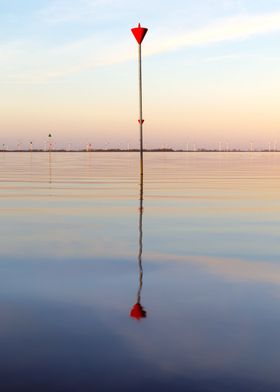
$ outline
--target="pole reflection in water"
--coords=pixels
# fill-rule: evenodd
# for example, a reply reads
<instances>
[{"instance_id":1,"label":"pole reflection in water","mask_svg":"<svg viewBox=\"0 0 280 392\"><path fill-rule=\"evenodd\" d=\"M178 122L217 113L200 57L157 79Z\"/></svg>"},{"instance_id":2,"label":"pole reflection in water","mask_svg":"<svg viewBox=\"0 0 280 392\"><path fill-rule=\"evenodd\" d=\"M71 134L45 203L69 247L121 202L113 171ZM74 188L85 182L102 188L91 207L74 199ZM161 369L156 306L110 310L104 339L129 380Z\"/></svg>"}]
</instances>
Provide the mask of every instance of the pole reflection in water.
<instances>
[{"instance_id":1,"label":"pole reflection in water","mask_svg":"<svg viewBox=\"0 0 280 392\"><path fill-rule=\"evenodd\" d=\"M141 173L140 178L140 195L139 218L139 250L138 255L139 277L139 285L137 293L137 301L133 307L132 308L130 313L130 317L134 318L138 320L139 320L146 317L146 312L142 305L141 304L141 294L143 283L143 273L142 260L143 238L142 222L143 220L143 176Z\"/></svg>"},{"instance_id":2,"label":"pole reflection in water","mask_svg":"<svg viewBox=\"0 0 280 392\"><path fill-rule=\"evenodd\" d=\"M49 157L48 161L49 167L49 184L53 183L52 182L52 160L51 153L50 149L48 153Z\"/></svg>"}]
</instances>

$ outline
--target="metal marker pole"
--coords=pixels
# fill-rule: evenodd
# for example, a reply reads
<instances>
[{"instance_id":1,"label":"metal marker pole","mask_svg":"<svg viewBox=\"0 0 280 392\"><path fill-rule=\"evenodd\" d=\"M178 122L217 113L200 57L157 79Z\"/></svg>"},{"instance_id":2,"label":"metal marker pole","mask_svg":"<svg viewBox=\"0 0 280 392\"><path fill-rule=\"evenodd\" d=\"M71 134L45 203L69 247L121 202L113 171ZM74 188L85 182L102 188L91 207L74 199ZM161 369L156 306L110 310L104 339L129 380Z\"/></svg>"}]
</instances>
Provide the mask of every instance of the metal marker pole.
<instances>
[{"instance_id":1,"label":"metal marker pole","mask_svg":"<svg viewBox=\"0 0 280 392\"><path fill-rule=\"evenodd\" d=\"M138 122L139 120L140 134L140 174L143 178L143 125L144 119L143 121L142 102L142 65L141 48L141 44L148 30L149 29L141 27L140 23L139 22L138 27L134 28L131 29L132 32L135 38L138 43L138 56L139 78L139 117Z\"/></svg>"},{"instance_id":2,"label":"metal marker pole","mask_svg":"<svg viewBox=\"0 0 280 392\"><path fill-rule=\"evenodd\" d=\"M139 91L139 114L140 134L140 175L143 176L143 119L142 100L142 63L141 48L141 44L139 44Z\"/></svg>"}]
</instances>

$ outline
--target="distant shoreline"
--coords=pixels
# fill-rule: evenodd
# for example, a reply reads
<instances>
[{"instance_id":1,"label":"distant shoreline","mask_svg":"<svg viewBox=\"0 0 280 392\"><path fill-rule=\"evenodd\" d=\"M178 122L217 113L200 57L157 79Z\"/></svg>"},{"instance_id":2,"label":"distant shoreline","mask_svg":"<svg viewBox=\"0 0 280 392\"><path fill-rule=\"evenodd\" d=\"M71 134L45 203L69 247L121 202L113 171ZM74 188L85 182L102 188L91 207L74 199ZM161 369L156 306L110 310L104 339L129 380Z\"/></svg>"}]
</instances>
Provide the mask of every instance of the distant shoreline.
<instances>
[{"instance_id":1,"label":"distant shoreline","mask_svg":"<svg viewBox=\"0 0 280 392\"><path fill-rule=\"evenodd\" d=\"M67 153L93 153L100 152L104 153L115 152L125 153L130 152L140 152L140 149L99 149L85 150L87 149L76 150L54 149L50 151L48 150L37 149L31 150L26 149L24 150L6 150L0 149L0 152L5 153L62 153L60 152ZM207 149L187 150L179 149L166 148L162 149L144 149L143 152L168 152L199 153L238 153L242 152L251 153L265 152L269 153L276 152L280 152L280 150L270 150L266 149L260 150L244 150L240 149L224 150Z\"/></svg>"}]
</instances>

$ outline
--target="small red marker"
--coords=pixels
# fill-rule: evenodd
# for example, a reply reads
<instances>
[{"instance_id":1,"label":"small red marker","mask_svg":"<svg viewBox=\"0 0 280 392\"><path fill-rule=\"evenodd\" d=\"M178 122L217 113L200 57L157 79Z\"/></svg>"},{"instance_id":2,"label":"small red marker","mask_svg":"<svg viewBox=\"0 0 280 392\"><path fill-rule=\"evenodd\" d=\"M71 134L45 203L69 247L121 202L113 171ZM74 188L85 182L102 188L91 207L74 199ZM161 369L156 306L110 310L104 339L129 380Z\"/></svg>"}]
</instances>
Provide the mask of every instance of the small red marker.
<instances>
[{"instance_id":1,"label":"small red marker","mask_svg":"<svg viewBox=\"0 0 280 392\"><path fill-rule=\"evenodd\" d=\"M141 27L140 23L139 23L137 28L132 28L131 30L133 34L139 45L141 45L142 42L148 30L149 29Z\"/></svg>"},{"instance_id":2,"label":"small red marker","mask_svg":"<svg viewBox=\"0 0 280 392\"><path fill-rule=\"evenodd\" d=\"M132 308L130 313L130 317L139 320L142 318L146 318L146 312L143 307L138 301Z\"/></svg>"}]
</instances>

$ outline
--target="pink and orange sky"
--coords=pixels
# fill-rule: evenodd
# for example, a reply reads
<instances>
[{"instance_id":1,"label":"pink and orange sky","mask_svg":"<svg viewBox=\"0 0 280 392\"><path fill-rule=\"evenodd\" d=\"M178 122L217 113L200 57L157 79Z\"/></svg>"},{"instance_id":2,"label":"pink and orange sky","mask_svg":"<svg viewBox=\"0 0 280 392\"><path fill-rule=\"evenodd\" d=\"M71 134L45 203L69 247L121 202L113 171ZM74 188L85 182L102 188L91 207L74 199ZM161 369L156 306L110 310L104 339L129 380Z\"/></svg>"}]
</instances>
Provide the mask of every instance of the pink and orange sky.
<instances>
[{"instance_id":1,"label":"pink and orange sky","mask_svg":"<svg viewBox=\"0 0 280 392\"><path fill-rule=\"evenodd\" d=\"M217 148L219 142L232 148L247 148L251 141L256 148L267 148L269 143L280 146L280 117L279 113L280 83L279 71L280 67L279 41L280 35L280 1L243 0L151 1L133 2L126 0L31 0L26 4L20 0L12 0L4 4L0 3L1 41L0 61L1 105L0 125L1 129L1 143L12 146L32 140L35 146L42 147L50 131L57 145L63 147L69 143L79 148L89 142L97 147L138 146L137 44L129 30L140 22L150 29L143 43L144 126L145 142L149 148L166 145L178 148L192 147Z\"/></svg>"}]
</instances>

